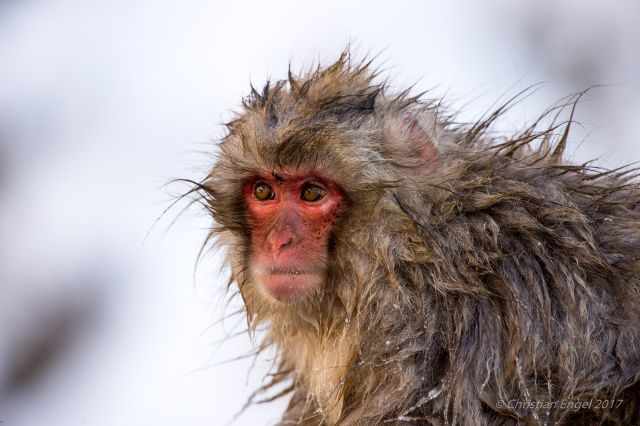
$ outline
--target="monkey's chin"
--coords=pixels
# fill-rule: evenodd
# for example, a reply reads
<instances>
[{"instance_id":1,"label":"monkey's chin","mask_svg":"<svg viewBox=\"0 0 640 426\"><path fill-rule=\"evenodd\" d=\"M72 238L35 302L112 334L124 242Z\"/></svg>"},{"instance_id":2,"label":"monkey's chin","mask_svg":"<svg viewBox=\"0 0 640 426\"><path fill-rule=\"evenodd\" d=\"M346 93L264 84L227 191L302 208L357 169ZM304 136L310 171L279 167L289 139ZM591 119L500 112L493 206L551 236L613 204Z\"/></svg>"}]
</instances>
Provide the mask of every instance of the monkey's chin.
<instances>
[{"instance_id":1,"label":"monkey's chin","mask_svg":"<svg viewBox=\"0 0 640 426\"><path fill-rule=\"evenodd\" d=\"M291 303L299 301L312 294L319 288L323 280L322 274L314 273L266 273L259 276L257 280L263 292L269 297L283 303Z\"/></svg>"}]
</instances>

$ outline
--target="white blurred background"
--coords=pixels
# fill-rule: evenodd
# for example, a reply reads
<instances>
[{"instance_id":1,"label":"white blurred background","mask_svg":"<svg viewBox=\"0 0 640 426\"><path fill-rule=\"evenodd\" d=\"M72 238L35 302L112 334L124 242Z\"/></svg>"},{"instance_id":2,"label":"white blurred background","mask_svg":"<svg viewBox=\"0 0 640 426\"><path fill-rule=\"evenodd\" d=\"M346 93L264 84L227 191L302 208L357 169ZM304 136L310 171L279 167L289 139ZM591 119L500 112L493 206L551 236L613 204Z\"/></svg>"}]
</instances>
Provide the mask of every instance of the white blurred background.
<instances>
[{"instance_id":1,"label":"white blurred background","mask_svg":"<svg viewBox=\"0 0 640 426\"><path fill-rule=\"evenodd\" d=\"M154 221L184 186L162 186L174 177L201 178L205 172L222 127L252 82L260 87L267 77L284 78L290 60L294 70L333 60L349 41L358 53L381 53L379 63L398 88L417 82L416 90L432 88L468 120L478 118L497 98L543 81L542 87L501 122L500 130L518 130L556 99L599 83L579 106L570 153L575 162L598 157L601 164L612 168L640 158L640 1L615 1L380 1L266 2L160 1L0 0L0 237L3 242L0 252L0 422L4 425L226 425L234 418L271 363L268 358L260 359L249 376L250 359L223 363L251 351L251 341L244 335L221 342L226 334L243 329L242 317L215 324L223 315L225 274L218 271L216 255L206 255L194 275L194 261L210 221L195 207L170 227L180 208L172 210L152 229ZM276 422L287 401L251 408L236 420L235 425L268 425Z\"/></svg>"}]
</instances>

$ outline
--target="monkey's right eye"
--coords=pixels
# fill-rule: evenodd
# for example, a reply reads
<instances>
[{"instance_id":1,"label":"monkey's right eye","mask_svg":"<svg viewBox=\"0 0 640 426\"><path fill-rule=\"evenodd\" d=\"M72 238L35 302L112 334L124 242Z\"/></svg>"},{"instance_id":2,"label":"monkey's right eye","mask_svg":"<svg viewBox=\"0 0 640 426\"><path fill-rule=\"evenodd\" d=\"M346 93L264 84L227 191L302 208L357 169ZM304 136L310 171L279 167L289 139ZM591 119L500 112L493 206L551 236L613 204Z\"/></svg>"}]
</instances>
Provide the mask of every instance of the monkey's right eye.
<instances>
[{"instance_id":1,"label":"monkey's right eye","mask_svg":"<svg viewBox=\"0 0 640 426\"><path fill-rule=\"evenodd\" d=\"M257 182L254 187L254 195L257 200L262 201L273 200L275 197L275 193L271 187L271 186L264 182Z\"/></svg>"}]
</instances>

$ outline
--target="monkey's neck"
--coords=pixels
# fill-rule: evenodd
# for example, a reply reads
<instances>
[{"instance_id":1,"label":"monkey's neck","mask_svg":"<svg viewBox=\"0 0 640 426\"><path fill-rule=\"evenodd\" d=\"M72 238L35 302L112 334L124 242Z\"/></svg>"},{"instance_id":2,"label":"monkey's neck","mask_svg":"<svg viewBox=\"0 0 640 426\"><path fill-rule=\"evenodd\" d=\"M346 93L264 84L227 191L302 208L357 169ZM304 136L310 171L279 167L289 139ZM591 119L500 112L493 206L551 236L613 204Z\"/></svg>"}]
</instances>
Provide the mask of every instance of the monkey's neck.
<instances>
[{"instance_id":1,"label":"monkey's neck","mask_svg":"<svg viewBox=\"0 0 640 426\"><path fill-rule=\"evenodd\" d=\"M336 335L328 336L321 336L301 335L280 345L284 361L295 370L295 380L305 388L306 393L314 399L322 414L329 424L335 424L341 416L343 409L347 376L357 356L357 345L353 335L348 335L346 330Z\"/></svg>"}]
</instances>

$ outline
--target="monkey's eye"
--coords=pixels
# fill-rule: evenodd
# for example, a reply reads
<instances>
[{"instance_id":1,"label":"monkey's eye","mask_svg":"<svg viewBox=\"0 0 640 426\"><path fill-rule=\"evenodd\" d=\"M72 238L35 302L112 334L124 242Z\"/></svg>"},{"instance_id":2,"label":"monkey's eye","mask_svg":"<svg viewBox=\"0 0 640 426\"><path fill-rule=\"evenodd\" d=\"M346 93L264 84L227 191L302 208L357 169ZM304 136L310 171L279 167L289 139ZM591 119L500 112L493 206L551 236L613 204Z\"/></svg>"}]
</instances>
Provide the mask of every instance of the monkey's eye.
<instances>
[{"instance_id":1,"label":"monkey's eye","mask_svg":"<svg viewBox=\"0 0 640 426\"><path fill-rule=\"evenodd\" d=\"M317 185L312 184L308 184L303 187L301 194L301 199L308 202L314 202L318 201L323 198L326 194L326 190Z\"/></svg>"},{"instance_id":2,"label":"monkey's eye","mask_svg":"<svg viewBox=\"0 0 640 426\"><path fill-rule=\"evenodd\" d=\"M275 194L271 186L264 182L257 182L254 187L254 195L257 200L262 201L272 200L275 198Z\"/></svg>"}]
</instances>

